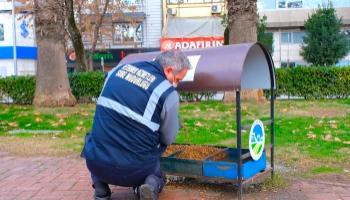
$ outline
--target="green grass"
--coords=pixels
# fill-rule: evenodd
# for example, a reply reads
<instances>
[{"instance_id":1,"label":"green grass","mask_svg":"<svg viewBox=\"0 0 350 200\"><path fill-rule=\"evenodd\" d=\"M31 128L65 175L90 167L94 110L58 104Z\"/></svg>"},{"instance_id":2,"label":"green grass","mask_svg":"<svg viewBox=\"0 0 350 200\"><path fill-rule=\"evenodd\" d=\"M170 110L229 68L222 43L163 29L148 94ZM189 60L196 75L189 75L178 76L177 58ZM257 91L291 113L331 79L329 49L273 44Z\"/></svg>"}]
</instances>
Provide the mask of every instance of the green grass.
<instances>
[{"instance_id":1,"label":"green grass","mask_svg":"<svg viewBox=\"0 0 350 200\"><path fill-rule=\"evenodd\" d=\"M298 163L303 164L305 158L322 163L333 163L343 166L350 165L349 157L350 153L350 99L344 100L320 100L316 101L296 100L276 100L275 136L276 151L281 155L280 159L293 164ZM95 106L91 104L80 104L73 108L36 108L32 106L0 105L0 138L10 136L9 131L21 129L30 130L60 130L64 133L49 135L68 141L72 138L78 138L80 142L65 143L64 147L78 152L82 149L83 136L91 129ZM176 138L176 143L209 144L236 147L236 123L235 105L214 101L206 101L198 103L182 103L180 110L180 116L183 127ZM265 120L269 119L269 103L262 104L249 102L242 102L242 125L251 125L255 119ZM249 129L242 132L242 142L244 148L248 148ZM19 138L48 137L37 134L20 133L15 136ZM270 127L265 126L266 143L270 143ZM326 168L311 168L316 173L329 170Z\"/></svg>"},{"instance_id":2,"label":"green grass","mask_svg":"<svg viewBox=\"0 0 350 200\"><path fill-rule=\"evenodd\" d=\"M321 166L320 167L316 167L311 170L312 173L315 174L331 173L338 173L343 171L343 169L338 167L337 167Z\"/></svg>"},{"instance_id":3,"label":"green grass","mask_svg":"<svg viewBox=\"0 0 350 200\"><path fill-rule=\"evenodd\" d=\"M14 130L57 130L64 131L64 133L59 135L59 137L68 137L73 134L80 135L84 135L91 128L93 119L94 107L95 106L83 104L77 106L73 108L51 108L37 109L32 106L0 105L0 136L9 135L9 131ZM17 134L17 136L22 137L26 137L32 135L27 133Z\"/></svg>"},{"instance_id":4,"label":"green grass","mask_svg":"<svg viewBox=\"0 0 350 200\"><path fill-rule=\"evenodd\" d=\"M270 177L265 180L264 181L261 185L262 189L261 187L262 190L267 190L269 191L280 188L284 188L287 184L287 181L282 175L278 174L274 174L274 177L272 178Z\"/></svg>"}]
</instances>

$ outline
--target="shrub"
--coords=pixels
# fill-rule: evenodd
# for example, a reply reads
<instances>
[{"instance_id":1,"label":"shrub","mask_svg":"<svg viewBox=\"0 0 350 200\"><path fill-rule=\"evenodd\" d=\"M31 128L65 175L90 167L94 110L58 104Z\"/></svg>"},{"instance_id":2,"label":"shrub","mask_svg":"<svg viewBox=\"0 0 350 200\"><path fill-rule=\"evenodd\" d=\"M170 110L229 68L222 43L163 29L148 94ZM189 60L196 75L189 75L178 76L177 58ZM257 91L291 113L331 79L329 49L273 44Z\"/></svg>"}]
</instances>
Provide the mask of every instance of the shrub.
<instances>
[{"instance_id":1,"label":"shrub","mask_svg":"<svg viewBox=\"0 0 350 200\"><path fill-rule=\"evenodd\" d=\"M103 72L99 71L94 71L90 72L85 72L70 74L69 79L73 95L75 96L78 101L83 102L91 102L93 98L97 98L99 96L103 86L105 74Z\"/></svg>"},{"instance_id":2,"label":"shrub","mask_svg":"<svg viewBox=\"0 0 350 200\"><path fill-rule=\"evenodd\" d=\"M34 98L35 90L35 76L9 76L11 77L0 78L0 97L5 98L10 97L14 103L19 104L32 104ZM69 79L73 95L81 102L92 102L92 98L96 98L99 96L102 89L104 78L104 73L100 72L85 72L70 75Z\"/></svg>"},{"instance_id":3,"label":"shrub","mask_svg":"<svg viewBox=\"0 0 350 200\"><path fill-rule=\"evenodd\" d=\"M294 68L281 68L276 70L277 89L276 94L277 96L284 95L291 97L302 97L306 99L342 98L348 98L350 95L350 67L298 67ZM0 78L0 98L9 97L17 104L31 104L33 101L35 90L35 77L31 76L12 76L10 77ZM102 89L105 75L104 73L95 71L96 72L88 72L76 73L69 76L69 79L72 91L75 97L81 102L92 102L93 98L97 98L99 96ZM196 93L180 92L182 102L183 101L200 101L210 99L216 94L212 92L200 92ZM266 91L264 95L268 96L268 91Z\"/></svg>"},{"instance_id":4,"label":"shrub","mask_svg":"<svg viewBox=\"0 0 350 200\"><path fill-rule=\"evenodd\" d=\"M315 65L329 66L334 64L347 55L350 48L349 40L344 32L341 31L342 24L342 18L340 18L336 15L336 11L330 4L330 7L320 8L307 19L304 26L307 34L303 39L304 43L302 47L302 51L301 54L306 61Z\"/></svg>"},{"instance_id":5,"label":"shrub","mask_svg":"<svg viewBox=\"0 0 350 200\"><path fill-rule=\"evenodd\" d=\"M34 96L35 90L35 78L32 76L9 76L11 77L0 78L0 97L9 97L12 99L13 103L20 104L32 104Z\"/></svg>"},{"instance_id":6,"label":"shrub","mask_svg":"<svg viewBox=\"0 0 350 200\"><path fill-rule=\"evenodd\" d=\"M276 70L277 91L276 95L278 96L282 95L302 97L306 99L313 99L336 98L346 98L350 96L350 67L346 67L342 68L338 67L304 67L301 66L293 68L281 68Z\"/></svg>"}]
</instances>

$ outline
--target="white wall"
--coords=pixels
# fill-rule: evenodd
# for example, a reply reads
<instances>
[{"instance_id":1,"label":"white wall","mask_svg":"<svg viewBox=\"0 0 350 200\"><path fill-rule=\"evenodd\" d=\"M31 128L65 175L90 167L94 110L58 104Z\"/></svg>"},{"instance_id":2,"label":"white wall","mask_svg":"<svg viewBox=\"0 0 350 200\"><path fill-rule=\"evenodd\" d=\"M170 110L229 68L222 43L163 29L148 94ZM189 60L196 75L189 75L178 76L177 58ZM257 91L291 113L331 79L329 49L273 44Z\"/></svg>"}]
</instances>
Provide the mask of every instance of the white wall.
<instances>
[{"instance_id":1,"label":"white wall","mask_svg":"<svg viewBox=\"0 0 350 200\"><path fill-rule=\"evenodd\" d=\"M279 67L281 66L281 62L287 62L287 61L291 62L295 62L298 64L307 64L300 55L301 48L301 44L295 44L291 43L285 44L287 43L281 43L281 32L279 31L275 31L277 32L273 32L273 36L274 42L273 47L274 51L273 52L273 57L272 55L275 65L275 67ZM294 31L296 31L291 29L292 30L283 30L283 32Z\"/></svg>"},{"instance_id":2,"label":"white wall","mask_svg":"<svg viewBox=\"0 0 350 200\"><path fill-rule=\"evenodd\" d=\"M35 47L36 45L35 38L34 19L33 15L26 15L28 16L22 15L17 15L16 30L17 46L30 46ZM28 27L26 29L28 35L25 38L24 36L25 32L21 27L24 23L27 24Z\"/></svg>"},{"instance_id":3,"label":"white wall","mask_svg":"<svg viewBox=\"0 0 350 200\"><path fill-rule=\"evenodd\" d=\"M35 47L36 45L35 41L34 22L34 18L31 14L26 16L22 14L17 14L16 17L16 40L17 46L30 46ZM12 14L10 13L0 13L0 24L4 24L4 41L0 41L0 46L12 46L13 44L13 29ZM21 28L23 21L27 24L26 30L27 32L28 30L28 35L24 38L25 31ZM20 34L22 33L23 35Z\"/></svg>"},{"instance_id":4,"label":"white wall","mask_svg":"<svg viewBox=\"0 0 350 200\"><path fill-rule=\"evenodd\" d=\"M20 75L34 75L36 72L36 60L24 59L18 59L17 62L17 74ZM6 76L10 76L15 74L13 64L13 60L11 59L0 59L0 77Z\"/></svg>"},{"instance_id":5,"label":"white wall","mask_svg":"<svg viewBox=\"0 0 350 200\"><path fill-rule=\"evenodd\" d=\"M144 27L144 34L143 43L142 47L151 48L159 48L160 46L160 42L162 26L162 1L160 0L144 0L144 11L146 14L146 20L145 18L143 29Z\"/></svg>"},{"instance_id":6,"label":"white wall","mask_svg":"<svg viewBox=\"0 0 350 200\"><path fill-rule=\"evenodd\" d=\"M16 14L16 47L36 47L35 38L34 23L34 19L32 15L28 15L26 16L22 14ZM3 24L4 28L4 41L0 41L0 51L5 51L4 47L10 48L8 47L13 47L14 42L13 39L13 26L12 15L9 11L9 13L0 13L0 24ZM35 74L36 70L36 59L17 59L17 75L24 75ZM9 58L6 59L0 58L0 76L6 76L15 75L15 63L13 59ZM23 24L23 20L24 22L26 25Z\"/></svg>"}]
</instances>

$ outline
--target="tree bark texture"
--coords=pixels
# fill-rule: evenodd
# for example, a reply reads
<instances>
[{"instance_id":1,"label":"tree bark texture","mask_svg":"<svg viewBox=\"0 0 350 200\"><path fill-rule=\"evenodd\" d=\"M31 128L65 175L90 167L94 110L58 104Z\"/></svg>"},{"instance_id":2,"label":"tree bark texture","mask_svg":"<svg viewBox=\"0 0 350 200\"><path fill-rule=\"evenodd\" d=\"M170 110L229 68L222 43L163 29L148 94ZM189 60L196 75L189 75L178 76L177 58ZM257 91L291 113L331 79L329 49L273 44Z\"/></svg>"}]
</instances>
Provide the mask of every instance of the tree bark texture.
<instances>
[{"instance_id":1,"label":"tree bark texture","mask_svg":"<svg viewBox=\"0 0 350 200\"><path fill-rule=\"evenodd\" d=\"M257 24L258 20L257 9L257 0L229 0L227 5L228 13L228 25L230 37L229 38L230 44L234 44L252 42L257 42Z\"/></svg>"},{"instance_id":2,"label":"tree bark texture","mask_svg":"<svg viewBox=\"0 0 350 200\"><path fill-rule=\"evenodd\" d=\"M72 106L76 104L76 100L71 91L68 79L66 63L65 57L64 42L63 43L65 33L62 29L64 28L64 5L62 0L34 0L35 17L36 37L38 48L37 73L36 76L36 88L35 92L34 105L39 106Z\"/></svg>"},{"instance_id":3,"label":"tree bark texture","mask_svg":"<svg viewBox=\"0 0 350 200\"><path fill-rule=\"evenodd\" d=\"M257 0L228 0L227 4L228 16L229 43L230 44L235 44L253 42L257 42L257 25L258 21L257 8ZM264 101L265 99L262 90L257 90L246 90L242 91L241 98L243 100L247 100ZM234 102L235 98L235 92L225 92L224 99L225 102Z\"/></svg>"},{"instance_id":4,"label":"tree bark texture","mask_svg":"<svg viewBox=\"0 0 350 200\"><path fill-rule=\"evenodd\" d=\"M67 27L71 41L73 45L75 52L76 55L75 66L76 71L80 72L82 71L86 71L87 69L86 56L85 58L84 46L82 40L82 36L76 24L75 19L73 5L73 0L64 0L65 2L66 9L64 10L66 11L65 15L67 19Z\"/></svg>"}]
</instances>

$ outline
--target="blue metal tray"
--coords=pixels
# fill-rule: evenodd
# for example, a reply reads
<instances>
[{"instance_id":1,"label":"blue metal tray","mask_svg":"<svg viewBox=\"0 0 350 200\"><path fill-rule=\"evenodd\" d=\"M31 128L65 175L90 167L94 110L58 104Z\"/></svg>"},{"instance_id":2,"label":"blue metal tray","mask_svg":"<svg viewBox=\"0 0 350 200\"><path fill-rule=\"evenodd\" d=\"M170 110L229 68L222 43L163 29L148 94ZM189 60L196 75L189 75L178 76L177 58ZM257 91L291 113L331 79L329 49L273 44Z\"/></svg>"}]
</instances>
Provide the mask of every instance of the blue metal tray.
<instances>
[{"instance_id":1,"label":"blue metal tray","mask_svg":"<svg viewBox=\"0 0 350 200\"><path fill-rule=\"evenodd\" d=\"M216 178L231 179L238 179L237 170L237 162L238 158L237 153L237 149L232 148L224 149L221 153L208 157L203 163L203 176L208 177ZM242 161L242 167L241 165L242 175L243 179L246 180L263 171L266 169L266 153L265 150L259 160L254 161L250 156ZM242 155L247 153L250 151L247 149L242 149ZM224 157L223 154L227 154Z\"/></svg>"}]
</instances>

